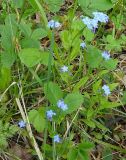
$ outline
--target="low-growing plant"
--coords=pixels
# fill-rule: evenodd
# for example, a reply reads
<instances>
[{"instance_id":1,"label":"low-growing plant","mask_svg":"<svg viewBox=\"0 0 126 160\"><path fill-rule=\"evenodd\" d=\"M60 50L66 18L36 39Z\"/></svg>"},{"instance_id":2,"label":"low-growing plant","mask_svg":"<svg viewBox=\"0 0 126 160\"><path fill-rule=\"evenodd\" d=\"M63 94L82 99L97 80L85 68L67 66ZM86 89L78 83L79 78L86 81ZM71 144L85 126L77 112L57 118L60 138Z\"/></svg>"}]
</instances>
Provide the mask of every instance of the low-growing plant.
<instances>
[{"instance_id":1,"label":"low-growing plant","mask_svg":"<svg viewBox=\"0 0 126 160\"><path fill-rule=\"evenodd\" d=\"M1 118L0 123L0 136L1 138L0 149L7 150L7 139L13 136L20 128L22 136L26 137L29 141L29 148L35 149L29 152L40 160L73 160L88 160L93 158L98 154L102 160L108 156L112 160L114 150L125 155L124 142L121 146L120 136L115 133L119 126L115 125L118 120L117 116L121 117L126 116L124 112L126 101L126 95L123 91L125 86L124 74L120 67L120 61L119 56L125 48L126 41L125 30L125 2L122 0L84 0L66 1L66 7L64 0L32 0L28 1L22 0L18 2L15 0L1 2L0 36L0 94L1 110L5 108L9 118L5 117ZM12 124L15 120L18 128ZM101 150L96 148L100 146Z\"/></svg>"}]
</instances>

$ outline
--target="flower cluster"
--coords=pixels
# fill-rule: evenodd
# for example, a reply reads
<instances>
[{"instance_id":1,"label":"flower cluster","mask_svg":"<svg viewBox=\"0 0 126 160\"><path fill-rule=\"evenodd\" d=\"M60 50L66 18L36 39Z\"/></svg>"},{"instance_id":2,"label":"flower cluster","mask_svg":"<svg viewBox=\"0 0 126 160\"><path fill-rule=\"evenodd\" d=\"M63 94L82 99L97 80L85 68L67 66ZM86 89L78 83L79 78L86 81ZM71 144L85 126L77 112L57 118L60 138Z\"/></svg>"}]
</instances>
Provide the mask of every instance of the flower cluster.
<instances>
[{"instance_id":1,"label":"flower cluster","mask_svg":"<svg viewBox=\"0 0 126 160\"><path fill-rule=\"evenodd\" d=\"M66 111L68 108L67 104L65 104L63 100L59 100L57 103L58 108L63 109L61 110Z\"/></svg>"},{"instance_id":2,"label":"flower cluster","mask_svg":"<svg viewBox=\"0 0 126 160\"><path fill-rule=\"evenodd\" d=\"M51 121L52 121L53 116L57 115L56 114L53 110L48 110L46 113L47 119Z\"/></svg>"},{"instance_id":3,"label":"flower cluster","mask_svg":"<svg viewBox=\"0 0 126 160\"><path fill-rule=\"evenodd\" d=\"M104 51L102 54L102 56L105 60L109 60L110 59L110 55L108 51Z\"/></svg>"},{"instance_id":4,"label":"flower cluster","mask_svg":"<svg viewBox=\"0 0 126 160\"><path fill-rule=\"evenodd\" d=\"M58 21L50 20L48 23L48 27L52 29L61 27L61 25Z\"/></svg>"},{"instance_id":5,"label":"flower cluster","mask_svg":"<svg viewBox=\"0 0 126 160\"><path fill-rule=\"evenodd\" d=\"M18 122L18 126L21 128L25 128L26 126L26 122L25 122L22 120Z\"/></svg>"},{"instance_id":6,"label":"flower cluster","mask_svg":"<svg viewBox=\"0 0 126 160\"><path fill-rule=\"evenodd\" d=\"M107 95L111 94L109 86L105 85L103 85L102 88L103 89L106 96L109 96Z\"/></svg>"},{"instance_id":7,"label":"flower cluster","mask_svg":"<svg viewBox=\"0 0 126 160\"><path fill-rule=\"evenodd\" d=\"M105 14L101 12L93 12L94 18L92 19L88 17L82 18L82 22L86 25L88 29L92 30L94 33L95 31L98 27L98 22L100 22L107 23L109 19L109 17Z\"/></svg>"}]
</instances>

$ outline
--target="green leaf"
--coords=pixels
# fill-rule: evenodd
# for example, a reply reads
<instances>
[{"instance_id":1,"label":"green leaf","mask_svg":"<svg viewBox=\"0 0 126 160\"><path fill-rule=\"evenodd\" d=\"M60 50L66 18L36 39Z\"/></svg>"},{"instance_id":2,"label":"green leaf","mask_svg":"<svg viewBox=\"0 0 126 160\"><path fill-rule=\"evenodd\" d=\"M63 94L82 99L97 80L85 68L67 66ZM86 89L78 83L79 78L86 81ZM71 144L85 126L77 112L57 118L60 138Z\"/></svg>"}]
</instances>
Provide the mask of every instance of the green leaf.
<instances>
[{"instance_id":1,"label":"green leaf","mask_svg":"<svg viewBox=\"0 0 126 160\"><path fill-rule=\"evenodd\" d=\"M34 30L31 36L32 39L38 40L43 38L47 36L47 31L45 29L39 28L35 30Z\"/></svg>"},{"instance_id":2,"label":"green leaf","mask_svg":"<svg viewBox=\"0 0 126 160\"><path fill-rule=\"evenodd\" d=\"M86 119L85 121L84 119L84 121L89 127L94 128L96 127L95 123L91 120Z\"/></svg>"},{"instance_id":3,"label":"green leaf","mask_svg":"<svg viewBox=\"0 0 126 160\"><path fill-rule=\"evenodd\" d=\"M22 8L24 1L25 0L16 1L18 0L12 0L12 1L16 8Z\"/></svg>"},{"instance_id":4,"label":"green leaf","mask_svg":"<svg viewBox=\"0 0 126 160\"><path fill-rule=\"evenodd\" d=\"M30 111L28 115L29 117L30 123L32 123L35 128L38 132L42 132L44 130L45 126L45 120L43 115L40 110L38 111L34 109Z\"/></svg>"},{"instance_id":5,"label":"green leaf","mask_svg":"<svg viewBox=\"0 0 126 160\"><path fill-rule=\"evenodd\" d=\"M32 32L31 28L31 24L27 24L23 21L22 20L19 26L20 29L24 36L28 38L30 37Z\"/></svg>"},{"instance_id":6,"label":"green leaf","mask_svg":"<svg viewBox=\"0 0 126 160\"><path fill-rule=\"evenodd\" d=\"M40 46L40 42L38 40L29 38L25 38L21 40L21 47L24 48L38 48L39 50Z\"/></svg>"},{"instance_id":7,"label":"green leaf","mask_svg":"<svg viewBox=\"0 0 126 160\"><path fill-rule=\"evenodd\" d=\"M39 63L40 63L41 52L37 49L35 48L25 48L27 49L22 49L19 54L20 59L22 63L23 63L28 67L32 67Z\"/></svg>"},{"instance_id":8,"label":"green leaf","mask_svg":"<svg viewBox=\"0 0 126 160\"><path fill-rule=\"evenodd\" d=\"M93 40L95 36L95 35L92 31L87 28L85 28L83 33L86 41L90 41L89 42Z\"/></svg>"},{"instance_id":9,"label":"green leaf","mask_svg":"<svg viewBox=\"0 0 126 160\"><path fill-rule=\"evenodd\" d=\"M88 47L88 49L86 55L87 62L89 66L89 67L94 68L98 68L101 63L102 59L101 53L100 52L97 48L93 47L89 46L91 47Z\"/></svg>"},{"instance_id":10,"label":"green leaf","mask_svg":"<svg viewBox=\"0 0 126 160\"><path fill-rule=\"evenodd\" d=\"M70 149L68 153L67 158L69 160L76 160L78 156L78 151L75 147L75 149Z\"/></svg>"},{"instance_id":11,"label":"green leaf","mask_svg":"<svg viewBox=\"0 0 126 160\"><path fill-rule=\"evenodd\" d=\"M49 59L49 55L52 53L48 52L42 52L41 55L41 59L40 63L46 66L48 66ZM52 56L52 60L51 65L53 65L54 64L54 60Z\"/></svg>"},{"instance_id":12,"label":"green leaf","mask_svg":"<svg viewBox=\"0 0 126 160\"><path fill-rule=\"evenodd\" d=\"M90 142L83 142L78 145L79 150L86 150L84 151L88 150L91 150L94 146L94 144Z\"/></svg>"},{"instance_id":13,"label":"green leaf","mask_svg":"<svg viewBox=\"0 0 126 160\"><path fill-rule=\"evenodd\" d=\"M111 70L115 70L118 63L118 60L116 59L112 59L111 57L111 59L103 61L102 66L104 66L106 69Z\"/></svg>"},{"instance_id":14,"label":"green leaf","mask_svg":"<svg viewBox=\"0 0 126 160\"><path fill-rule=\"evenodd\" d=\"M99 0L94 0L96 1L92 0L78 0L78 4L81 6L82 10L88 14L90 14L91 15L93 11L100 10L101 11L105 11L111 9L113 6L112 2L110 1L112 0L101 0L103 1Z\"/></svg>"},{"instance_id":15,"label":"green leaf","mask_svg":"<svg viewBox=\"0 0 126 160\"><path fill-rule=\"evenodd\" d=\"M9 68L1 67L0 70L0 90L2 91L6 89L8 87L11 80L11 70Z\"/></svg>"},{"instance_id":16,"label":"green leaf","mask_svg":"<svg viewBox=\"0 0 126 160\"><path fill-rule=\"evenodd\" d=\"M44 1L47 5L50 11L53 12L58 12L59 11L62 4L63 4L64 0L54 0L56 1L52 0L44 0Z\"/></svg>"},{"instance_id":17,"label":"green leaf","mask_svg":"<svg viewBox=\"0 0 126 160\"><path fill-rule=\"evenodd\" d=\"M73 92L77 92L81 87L85 85L85 84L89 78L90 77L84 77L80 79L79 82L76 83L73 89Z\"/></svg>"},{"instance_id":18,"label":"green leaf","mask_svg":"<svg viewBox=\"0 0 126 160\"><path fill-rule=\"evenodd\" d=\"M65 100L65 102L68 106L68 110L66 110L67 115L68 113L72 113L72 112L77 110L83 102L83 96L79 93L72 93L70 94L69 94L66 96L64 102Z\"/></svg>"},{"instance_id":19,"label":"green leaf","mask_svg":"<svg viewBox=\"0 0 126 160\"><path fill-rule=\"evenodd\" d=\"M63 98L63 94L61 89L60 88L56 83L50 82L48 83L50 84L45 84L44 87L44 92L47 98L50 102L51 103L55 105L57 104L58 100L59 100Z\"/></svg>"}]
</instances>

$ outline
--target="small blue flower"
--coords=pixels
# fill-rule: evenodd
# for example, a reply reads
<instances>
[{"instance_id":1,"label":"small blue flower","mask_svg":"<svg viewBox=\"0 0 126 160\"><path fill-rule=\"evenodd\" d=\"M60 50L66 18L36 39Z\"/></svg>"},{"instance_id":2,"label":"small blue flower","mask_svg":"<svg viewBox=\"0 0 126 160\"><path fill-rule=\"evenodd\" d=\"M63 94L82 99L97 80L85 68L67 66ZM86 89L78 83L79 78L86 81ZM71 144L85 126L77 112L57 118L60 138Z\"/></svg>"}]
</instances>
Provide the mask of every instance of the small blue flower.
<instances>
[{"instance_id":1,"label":"small blue flower","mask_svg":"<svg viewBox=\"0 0 126 160\"><path fill-rule=\"evenodd\" d=\"M110 59L110 55L108 51L104 51L102 54L102 56L105 60L109 60Z\"/></svg>"},{"instance_id":2,"label":"small blue flower","mask_svg":"<svg viewBox=\"0 0 126 160\"><path fill-rule=\"evenodd\" d=\"M83 43L80 43L80 47L84 49L86 46L85 42L81 42Z\"/></svg>"},{"instance_id":3,"label":"small blue flower","mask_svg":"<svg viewBox=\"0 0 126 160\"><path fill-rule=\"evenodd\" d=\"M22 120L18 122L19 127L21 128L25 128L26 126L26 122L25 122Z\"/></svg>"},{"instance_id":4,"label":"small blue flower","mask_svg":"<svg viewBox=\"0 0 126 160\"><path fill-rule=\"evenodd\" d=\"M95 20L100 22L107 23L109 19L109 17L105 14L101 12L93 12L94 18Z\"/></svg>"},{"instance_id":5,"label":"small blue flower","mask_svg":"<svg viewBox=\"0 0 126 160\"><path fill-rule=\"evenodd\" d=\"M82 19L83 23L87 26L87 28L93 31L97 30L95 29L98 28L98 21L95 19L91 19L88 17L86 17Z\"/></svg>"},{"instance_id":6,"label":"small blue flower","mask_svg":"<svg viewBox=\"0 0 126 160\"><path fill-rule=\"evenodd\" d=\"M111 94L109 86L105 85L103 85L102 88L103 89L106 96L109 96L107 95Z\"/></svg>"},{"instance_id":7,"label":"small blue flower","mask_svg":"<svg viewBox=\"0 0 126 160\"><path fill-rule=\"evenodd\" d=\"M63 109L61 110L66 111L68 108L67 104L65 104L63 100L59 100L57 103L58 108Z\"/></svg>"},{"instance_id":8,"label":"small blue flower","mask_svg":"<svg viewBox=\"0 0 126 160\"><path fill-rule=\"evenodd\" d=\"M60 139L59 135L55 135L54 138L54 142L59 143L61 142L61 137Z\"/></svg>"},{"instance_id":9,"label":"small blue flower","mask_svg":"<svg viewBox=\"0 0 126 160\"><path fill-rule=\"evenodd\" d=\"M58 22L53 20L50 20L48 23L48 27L52 29L57 28L58 28L62 25Z\"/></svg>"},{"instance_id":10,"label":"small blue flower","mask_svg":"<svg viewBox=\"0 0 126 160\"><path fill-rule=\"evenodd\" d=\"M51 121L52 121L52 117L56 115L56 113L52 110L48 110L46 113L47 119Z\"/></svg>"},{"instance_id":11,"label":"small blue flower","mask_svg":"<svg viewBox=\"0 0 126 160\"><path fill-rule=\"evenodd\" d=\"M63 66L60 68L61 72L68 72L68 67L64 65L65 66Z\"/></svg>"}]
</instances>

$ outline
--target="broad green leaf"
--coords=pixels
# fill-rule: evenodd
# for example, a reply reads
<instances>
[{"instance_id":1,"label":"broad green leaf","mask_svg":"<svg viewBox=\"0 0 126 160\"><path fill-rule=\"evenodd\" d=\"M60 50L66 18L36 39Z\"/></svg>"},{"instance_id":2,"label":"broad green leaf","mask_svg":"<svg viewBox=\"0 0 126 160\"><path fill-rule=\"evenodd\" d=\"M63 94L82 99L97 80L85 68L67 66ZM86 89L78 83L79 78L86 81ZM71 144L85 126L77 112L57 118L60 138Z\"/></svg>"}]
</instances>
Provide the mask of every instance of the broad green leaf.
<instances>
[{"instance_id":1,"label":"broad green leaf","mask_svg":"<svg viewBox=\"0 0 126 160\"><path fill-rule=\"evenodd\" d=\"M41 112L34 109L29 112L29 117L30 123L32 123L35 128L38 132L42 132L44 130L45 126L45 120L43 114Z\"/></svg>"},{"instance_id":2,"label":"broad green leaf","mask_svg":"<svg viewBox=\"0 0 126 160\"><path fill-rule=\"evenodd\" d=\"M86 55L87 62L89 66L89 67L94 68L98 68L101 63L102 59L101 53L100 52L97 48L93 47L88 47L88 49Z\"/></svg>"},{"instance_id":3,"label":"broad green leaf","mask_svg":"<svg viewBox=\"0 0 126 160\"><path fill-rule=\"evenodd\" d=\"M1 55L1 64L5 67L10 68L13 64L16 59L16 53L12 52L12 53L8 51L9 52L3 52Z\"/></svg>"},{"instance_id":4,"label":"broad green leaf","mask_svg":"<svg viewBox=\"0 0 126 160\"><path fill-rule=\"evenodd\" d=\"M59 11L62 4L63 4L64 0L54 0L56 1L52 0L44 0L44 1L47 5L50 11L53 12L58 12Z\"/></svg>"},{"instance_id":5,"label":"broad green leaf","mask_svg":"<svg viewBox=\"0 0 126 160\"><path fill-rule=\"evenodd\" d=\"M92 31L87 28L85 28L83 34L85 38L85 40L90 42L91 41L94 39L95 35Z\"/></svg>"},{"instance_id":6,"label":"broad green leaf","mask_svg":"<svg viewBox=\"0 0 126 160\"><path fill-rule=\"evenodd\" d=\"M18 0L12 0L13 3L16 8L22 8L24 1L25 0L16 1Z\"/></svg>"},{"instance_id":7,"label":"broad green leaf","mask_svg":"<svg viewBox=\"0 0 126 160\"><path fill-rule=\"evenodd\" d=\"M8 87L11 80L11 70L9 68L1 67L0 70L0 90L2 90L2 91L6 89Z\"/></svg>"},{"instance_id":8,"label":"broad green leaf","mask_svg":"<svg viewBox=\"0 0 126 160\"><path fill-rule=\"evenodd\" d=\"M55 105L57 104L58 100L59 100L63 98L63 94L61 89L60 88L56 83L50 82L48 83L50 84L45 84L44 87L44 92L47 98L50 102L51 103Z\"/></svg>"},{"instance_id":9,"label":"broad green leaf","mask_svg":"<svg viewBox=\"0 0 126 160\"><path fill-rule=\"evenodd\" d=\"M98 93L100 87L102 82L102 80L100 80L96 81L93 85L93 91L94 93Z\"/></svg>"},{"instance_id":10,"label":"broad green leaf","mask_svg":"<svg viewBox=\"0 0 126 160\"><path fill-rule=\"evenodd\" d=\"M41 52L37 49L35 48L25 48L27 49L22 49L19 54L20 59L22 63L23 63L28 67L32 67L39 63L40 63Z\"/></svg>"},{"instance_id":11,"label":"broad green leaf","mask_svg":"<svg viewBox=\"0 0 126 160\"><path fill-rule=\"evenodd\" d=\"M47 31L45 29L39 28L35 30L34 30L31 36L32 39L38 40L43 38L47 36Z\"/></svg>"},{"instance_id":12,"label":"broad green leaf","mask_svg":"<svg viewBox=\"0 0 126 160\"><path fill-rule=\"evenodd\" d=\"M22 49L25 48L38 48L39 49L41 45L39 41L39 40L29 38L25 38L21 40L21 45Z\"/></svg>"},{"instance_id":13,"label":"broad green leaf","mask_svg":"<svg viewBox=\"0 0 126 160\"><path fill-rule=\"evenodd\" d=\"M89 14L90 14L94 11L98 10L101 11L105 11L111 9L113 6L112 2L110 1L112 0L101 0L103 1L99 0L94 0L96 1L92 0L78 0L78 3L81 7L83 11Z\"/></svg>"},{"instance_id":14,"label":"broad green leaf","mask_svg":"<svg viewBox=\"0 0 126 160\"><path fill-rule=\"evenodd\" d=\"M66 96L64 102L65 100L65 102L68 106L68 110L66 110L66 113L72 113L72 112L77 110L77 108L78 110L80 106L83 102L83 96L79 93L72 93L70 94L69 94Z\"/></svg>"},{"instance_id":15,"label":"broad green leaf","mask_svg":"<svg viewBox=\"0 0 126 160\"><path fill-rule=\"evenodd\" d=\"M19 26L20 29L24 36L28 38L30 37L32 32L31 28L31 24L27 24L23 21L22 20Z\"/></svg>"},{"instance_id":16,"label":"broad green leaf","mask_svg":"<svg viewBox=\"0 0 126 160\"><path fill-rule=\"evenodd\" d=\"M49 52L42 52L41 55L41 59L40 63L46 66L48 66L49 61L49 57L51 53ZM52 56L52 60L51 65L55 64L54 63L54 60Z\"/></svg>"}]
</instances>

